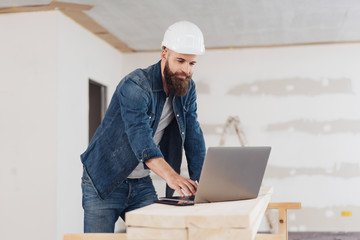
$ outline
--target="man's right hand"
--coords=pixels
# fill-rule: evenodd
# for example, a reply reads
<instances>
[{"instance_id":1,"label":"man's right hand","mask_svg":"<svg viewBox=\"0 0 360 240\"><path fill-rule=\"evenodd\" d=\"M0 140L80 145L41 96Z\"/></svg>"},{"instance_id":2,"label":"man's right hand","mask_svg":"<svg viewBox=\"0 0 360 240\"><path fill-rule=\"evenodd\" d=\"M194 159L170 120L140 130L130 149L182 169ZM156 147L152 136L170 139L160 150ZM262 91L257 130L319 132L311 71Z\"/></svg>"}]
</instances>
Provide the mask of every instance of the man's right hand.
<instances>
[{"instance_id":1,"label":"man's right hand","mask_svg":"<svg viewBox=\"0 0 360 240\"><path fill-rule=\"evenodd\" d=\"M166 179L165 179L169 187L175 190L179 195L183 197L185 196L184 193L188 196L194 196L196 193L197 188L197 184L192 180L181 176L175 172L174 173L174 174Z\"/></svg>"},{"instance_id":2,"label":"man's right hand","mask_svg":"<svg viewBox=\"0 0 360 240\"><path fill-rule=\"evenodd\" d=\"M145 164L155 173L161 177L167 182L168 186L176 191L179 195L183 197L186 195L191 196L195 195L197 188L197 184L193 180L183 177L176 173L170 165L162 158L154 158L146 161Z\"/></svg>"}]
</instances>

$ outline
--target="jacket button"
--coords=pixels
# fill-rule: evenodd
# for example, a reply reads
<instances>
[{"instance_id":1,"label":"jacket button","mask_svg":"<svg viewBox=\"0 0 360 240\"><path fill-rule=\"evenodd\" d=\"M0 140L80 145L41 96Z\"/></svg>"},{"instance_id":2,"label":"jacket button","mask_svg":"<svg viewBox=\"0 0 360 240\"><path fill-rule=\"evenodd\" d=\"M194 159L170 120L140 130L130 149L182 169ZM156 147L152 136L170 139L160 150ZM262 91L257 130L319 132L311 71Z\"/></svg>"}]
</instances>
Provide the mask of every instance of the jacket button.
<instances>
[{"instance_id":1,"label":"jacket button","mask_svg":"<svg viewBox=\"0 0 360 240\"><path fill-rule=\"evenodd\" d=\"M179 117L179 114L175 115L178 117Z\"/></svg>"},{"instance_id":2,"label":"jacket button","mask_svg":"<svg viewBox=\"0 0 360 240\"><path fill-rule=\"evenodd\" d=\"M117 184L121 184L121 181L118 181Z\"/></svg>"},{"instance_id":3,"label":"jacket button","mask_svg":"<svg viewBox=\"0 0 360 240\"><path fill-rule=\"evenodd\" d=\"M184 132L182 132L182 135L184 135Z\"/></svg>"},{"instance_id":4,"label":"jacket button","mask_svg":"<svg viewBox=\"0 0 360 240\"><path fill-rule=\"evenodd\" d=\"M144 157L147 157L147 154L144 154Z\"/></svg>"}]
</instances>

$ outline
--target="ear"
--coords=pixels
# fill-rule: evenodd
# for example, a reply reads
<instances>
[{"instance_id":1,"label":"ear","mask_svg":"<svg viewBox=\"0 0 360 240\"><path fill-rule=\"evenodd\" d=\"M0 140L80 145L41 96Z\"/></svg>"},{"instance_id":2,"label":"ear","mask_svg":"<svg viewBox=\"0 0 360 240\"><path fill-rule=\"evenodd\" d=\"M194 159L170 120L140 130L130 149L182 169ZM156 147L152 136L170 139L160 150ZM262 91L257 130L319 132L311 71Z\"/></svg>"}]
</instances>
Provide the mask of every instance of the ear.
<instances>
[{"instance_id":1,"label":"ear","mask_svg":"<svg viewBox=\"0 0 360 240\"><path fill-rule=\"evenodd\" d=\"M161 55L161 59L165 61L166 61L168 54L168 52L166 48L162 50Z\"/></svg>"}]
</instances>

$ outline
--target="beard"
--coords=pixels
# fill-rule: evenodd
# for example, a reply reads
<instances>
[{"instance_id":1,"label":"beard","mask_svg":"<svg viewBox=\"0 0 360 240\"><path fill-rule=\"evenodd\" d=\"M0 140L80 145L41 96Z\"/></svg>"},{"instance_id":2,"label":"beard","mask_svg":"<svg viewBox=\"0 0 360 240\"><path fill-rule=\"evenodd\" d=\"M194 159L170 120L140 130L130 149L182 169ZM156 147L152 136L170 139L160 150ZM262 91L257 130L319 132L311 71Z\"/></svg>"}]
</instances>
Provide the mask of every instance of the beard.
<instances>
[{"instance_id":1,"label":"beard","mask_svg":"<svg viewBox=\"0 0 360 240\"><path fill-rule=\"evenodd\" d=\"M168 95L183 96L185 96L187 93L189 85L192 75L190 74L188 75L184 73L175 73L170 70L169 66L168 61L166 61L164 69L164 76L168 93ZM182 76L186 78L182 78L179 76Z\"/></svg>"}]
</instances>

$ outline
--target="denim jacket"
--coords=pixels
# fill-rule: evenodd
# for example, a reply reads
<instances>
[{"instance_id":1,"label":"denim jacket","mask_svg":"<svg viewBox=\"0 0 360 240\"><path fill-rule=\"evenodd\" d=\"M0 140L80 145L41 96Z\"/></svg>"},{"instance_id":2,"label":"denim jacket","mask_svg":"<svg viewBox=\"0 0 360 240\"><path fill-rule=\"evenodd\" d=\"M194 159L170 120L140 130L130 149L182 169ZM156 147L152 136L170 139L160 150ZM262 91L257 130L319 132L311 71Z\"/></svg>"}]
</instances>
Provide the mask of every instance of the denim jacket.
<instances>
[{"instance_id":1,"label":"denim jacket","mask_svg":"<svg viewBox=\"0 0 360 240\"><path fill-rule=\"evenodd\" d=\"M118 185L122 183L139 163L154 158L164 158L173 167L176 172L180 173L183 148L186 155L190 178L194 180L199 179L205 155L205 145L202 131L197 120L197 110L195 84L191 79L187 94L183 96L177 96L173 97L174 118L165 131L159 146L154 143L153 138L160 120L162 111L166 98L166 94L163 89L160 64L160 60L157 64L152 65L145 69L138 69L124 77L118 85L114 93L104 118L94 135L86 151L80 156L85 170L99 197L105 199ZM167 196L172 195L173 191L167 187Z\"/></svg>"}]
</instances>

